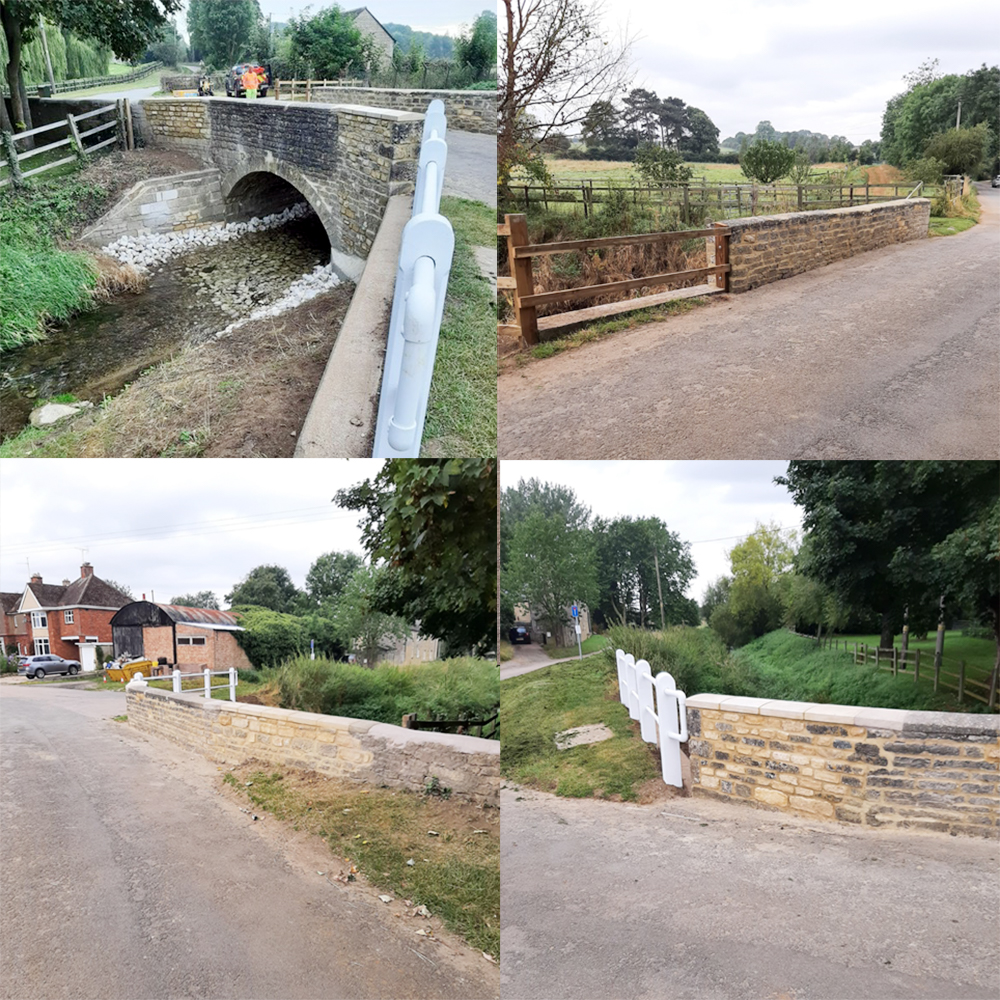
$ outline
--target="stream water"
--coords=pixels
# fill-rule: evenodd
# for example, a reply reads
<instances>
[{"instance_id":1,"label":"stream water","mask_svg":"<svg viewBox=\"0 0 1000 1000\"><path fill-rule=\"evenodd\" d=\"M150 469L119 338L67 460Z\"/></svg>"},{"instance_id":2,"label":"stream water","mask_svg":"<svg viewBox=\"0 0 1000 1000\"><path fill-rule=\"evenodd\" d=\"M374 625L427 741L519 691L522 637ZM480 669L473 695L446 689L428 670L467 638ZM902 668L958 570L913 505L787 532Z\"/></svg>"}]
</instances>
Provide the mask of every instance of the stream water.
<instances>
[{"instance_id":1,"label":"stream water","mask_svg":"<svg viewBox=\"0 0 1000 1000\"><path fill-rule=\"evenodd\" d=\"M206 340L255 308L279 300L295 280L330 260L329 240L318 218L312 214L279 227L184 253L159 266L151 275L147 287L137 295L125 295L78 315L65 324L50 330L44 340L0 355L0 433L4 439L21 431L38 401L66 393L98 404L106 395L116 393L146 369L168 358L182 348Z\"/></svg>"}]
</instances>

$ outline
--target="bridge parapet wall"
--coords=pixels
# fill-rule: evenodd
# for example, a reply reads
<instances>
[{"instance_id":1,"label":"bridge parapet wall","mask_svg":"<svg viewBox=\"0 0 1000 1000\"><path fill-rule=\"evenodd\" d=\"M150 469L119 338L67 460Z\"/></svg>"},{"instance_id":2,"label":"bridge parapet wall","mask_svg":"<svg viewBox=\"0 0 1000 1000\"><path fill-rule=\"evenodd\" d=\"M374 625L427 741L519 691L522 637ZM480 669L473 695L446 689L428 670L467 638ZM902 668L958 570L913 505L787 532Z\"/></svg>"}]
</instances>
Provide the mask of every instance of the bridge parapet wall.
<instances>
[{"instance_id":1,"label":"bridge parapet wall","mask_svg":"<svg viewBox=\"0 0 1000 1000\"><path fill-rule=\"evenodd\" d=\"M741 292L871 250L927 237L931 201L918 198L878 203L847 208L782 214L730 220L726 222L732 233L729 241L730 291ZM709 267L715 264L714 238L706 240Z\"/></svg>"},{"instance_id":2,"label":"bridge parapet wall","mask_svg":"<svg viewBox=\"0 0 1000 1000\"><path fill-rule=\"evenodd\" d=\"M687 699L690 760L694 793L769 810L878 828L909 828L996 838L1000 821L998 782L1000 778L1000 719L995 715L906 711L702 694Z\"/></svg>"},{"instance_id":3,"label":"bridge parapet wall","mask_svg":"<svg viewBox=\"0 0 1000 1000\"><path fill-rule=\"evenodd\" d=\"M366 257L374 240L390 195L412 193L422 131L422 115L396 110L269 101L252 102L223 98L159 98L144 101L147 141L152 145L180 148L221 169L223 194L228 198L238 183L250 173L271 173L294 185L312 205L325 226L334 250L358 257Z\"/></svg>"},{"instance_id":4,"label":"bridge parapet wall","mask_svg":"<svg viewBox=\"0 0 1000 1000\"><path fill-rule=\"evenodd\" d=\"M415 90L331 86L312 88L311 93L313 101L336 104L345 103L400 110L423 114L432 100L439 99L444 102L449 129L478 133L497 134L497 92L449 90Z\"/></svg>"}]
</instances>

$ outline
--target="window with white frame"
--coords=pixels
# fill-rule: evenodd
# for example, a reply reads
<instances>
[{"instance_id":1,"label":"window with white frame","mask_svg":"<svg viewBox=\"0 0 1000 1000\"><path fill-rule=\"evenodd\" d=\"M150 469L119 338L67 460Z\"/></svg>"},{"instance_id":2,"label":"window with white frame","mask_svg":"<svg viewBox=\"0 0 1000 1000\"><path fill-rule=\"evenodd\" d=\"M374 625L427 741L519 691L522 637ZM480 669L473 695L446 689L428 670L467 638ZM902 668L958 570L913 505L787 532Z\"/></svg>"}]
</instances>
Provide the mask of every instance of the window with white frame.
<instances>
[{"instance_id":1,"label":"window with white frame","mask_svg":"<svg viewBox=\"0 0 1000 1000\"><path fill-rule=\"evenodd\" d=\"M206 645L206 638L203 636L177 636L177 645L189 645L202 646Z\"/></svg>"},{"instance_id":2,"label":"window with white frame","mask_svg":"<svg viewBox=\"0 0 1000 1000\"><path fill-rule=\"evenodd\" d=\"M50 649L49 640L46 638L39 639L37 637L34 641L34 655L50 654Z\"/></svg>"},{"instance_id":3,"label":"window with white frame","mask_svg":"<svg viewBox=\"0 0 1000 1000\"><path fill-rule=\"evenodd\" d=\"M70 609L64 611L64 624L74 624L74 610Z\"/></svg>"},{"instance_id":4,"label":"window with white frame","mask_svg":"<svg viewBox=\"0 0 1000 1000\"><path fill-rule=\"evenodd\" d=\"M44 611L32 611L31 616L32 628L47 628L47 617Z\"/></svg>"}]
</instances>

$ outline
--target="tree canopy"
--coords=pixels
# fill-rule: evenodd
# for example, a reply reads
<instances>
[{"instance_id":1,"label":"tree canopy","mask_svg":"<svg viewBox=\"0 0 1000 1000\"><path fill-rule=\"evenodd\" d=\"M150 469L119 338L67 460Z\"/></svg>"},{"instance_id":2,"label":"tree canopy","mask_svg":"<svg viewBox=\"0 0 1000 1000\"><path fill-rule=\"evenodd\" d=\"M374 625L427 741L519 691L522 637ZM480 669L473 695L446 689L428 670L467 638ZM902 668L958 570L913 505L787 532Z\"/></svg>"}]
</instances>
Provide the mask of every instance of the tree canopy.
<instances>
[{"instance_id":1,"label":"tree canopy","mask_svg":"<svg viewBox=\"0 0 1000 1000\"><path fill-rule=\"evenodd\" d=\"M761 184L770 184L789 173L795 164L795 152L779 141L774 140L758 139L740 153L740 166L744 174L751 180Z\"/></svg>"},{"instance_id":2,"label":"tree canopy","mask_svg":"<svg viewBox=\"0 0 1000 1000\"><path fill-rule=\"evenodd\" d=\"M472 68L477 79L481 79L491 69L496 66L498 42L496 12L484 11L476 19L471 28L462 34L455 44L455 53L459 62Z\"/></svg>"},{"instance_id":3,"label":"tree canopy","mask_svg":"<svg viewBox=\"0 0 1000 1000\"><path fill-rule=\"evenodd\" d=\"M349 552L329 552L318 557L313 563L306 577L305 588L313 607L334 606L355 572L365 564L359 555Z\"/></svg>"},{"instance_id":4,"label":"tree canopy","mask_svg":"<svg viewBox=\"0 0 1000 1000\"><path fill-rule=\"evenodd\" d=\"M230 607L253 606L267 608L280 613L292 613L296 608L299 592L292 581L287 570L282 567L274 565L261 565L250 571L224 598Z\"/></svg>"},{"instance_id":5,"label":"tree canopy","mask_svg":"<svg viewBox=\"0 0 1000 1000\"><path fill-rule=\"evenodd\" d=\"M251 51L257 38L262 17L258 0L226 0L225 4L213 0L190 0L187 13L187 24L192 47L200 58L209 66L225 71L239 61L257 53Z\"/></svg>"},{"instance_id":6,"label":"tree canopy","mask_svg":"<svg viewBox=\"0 0 1000 1000\"><path fill-rule=\"evenodd\" d=\"M334 6L309 17L308 12L291 20L287 32L291 40L292 62L303 67L302 72L310 76L325 78L336 78L351 67L359 74L378 65L379 53L372 39L361 33L352 20L338 7Z\"/></svg>"},{"instance_id":7,"label":"tree canopy","mask_svg":"<svg viewBox=\"0 0 1000 1000\"><path fill-rule=\"evenodd\" d=\"M221 609L217 598L214 592L206 590L194 593L180 595L170 598L169 604L177 606L217 610Z\"/></svg>"}]
</instances>

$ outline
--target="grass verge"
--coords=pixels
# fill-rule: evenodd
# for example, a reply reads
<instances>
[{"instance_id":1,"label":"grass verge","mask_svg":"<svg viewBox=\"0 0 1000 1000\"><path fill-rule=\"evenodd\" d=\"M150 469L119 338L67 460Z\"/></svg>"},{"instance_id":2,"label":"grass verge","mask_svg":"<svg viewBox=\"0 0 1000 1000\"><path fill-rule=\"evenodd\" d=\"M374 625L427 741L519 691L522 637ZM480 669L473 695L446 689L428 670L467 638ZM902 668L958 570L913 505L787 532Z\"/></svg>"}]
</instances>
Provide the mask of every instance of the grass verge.
<instances>
[{"instance_id":1,"label":"grass verge","mask_svg":"<svg viewBox=\"0 0 1000 1000\"><path fill-rule=\"evenodd\" d=\"M422 454L429 457L442 456L495 455L497 436L496 336L497 308L491 287L480 270L472 251L473 246L495 246L495 212L484 204L447 196L441 200L441 211L452 223L455 233L455 250L427 410Z\"/></svg>"},{"instance_id":2,"label":"grass verge","mask_svg":"<svg viewBox=\"0 0 1000 1000\"><path fill-rule=\"evenodd\" d=\"M499 863L499 812L444 798L439 790L422 795L383 788L361 788L308 772L285 770L260 771L248 765L226 775L223 781L278 818L325 839L333 852L344 860L343 879L349 878L353 866L376 887L426 907L472 946L499 959L500 870Z\"/></svg>"},{"instance_id":3,"label":"grass verge","mask_svg":"<svg viewBox=\"0 0 1000 1000\"><path fill-rule=\"evenodd\" d=\"M564 647L546 645L541 647L548 656L553 659L560 659L577 655L580 651L575 643ZM582 652L584 656L603 650L608 644L607 637L602 635L593 635L581 643Z\"/></svg>"},{"instance_id":4,"label":"grass verge","mask_svg":"<svg viewBox=\"0 0 1000 1000\"><path fill-rule=\"evenodd\" d=\"M150 73L143 77L132 81L116 85L109 85L93 87L59 94L59 99L92 96L98 94L109 94L125 92L138 89L145 89L159 86L159 79L162 69Z\"/></svg>"},{"instance_id":5,"label":"grass verge","mask_svg":"<svg viewBox=\"0 0 1000 1000\"><path fill-rule=\"evenodd\" d=\"M615 664L604 657L592 657L579 661L569 661L506 680L502 684L501 703L505 727L501 743L501 773L507 780L568 797L594 797L630 801L640 799L642 785L659 775L659 764L654 752L637 736L637 725L630 720L627 709L619 702ZM613 731L615 736L602 742L558 750L554 736L567 729L601 722Z\"/></svg>"}]
</instances>

